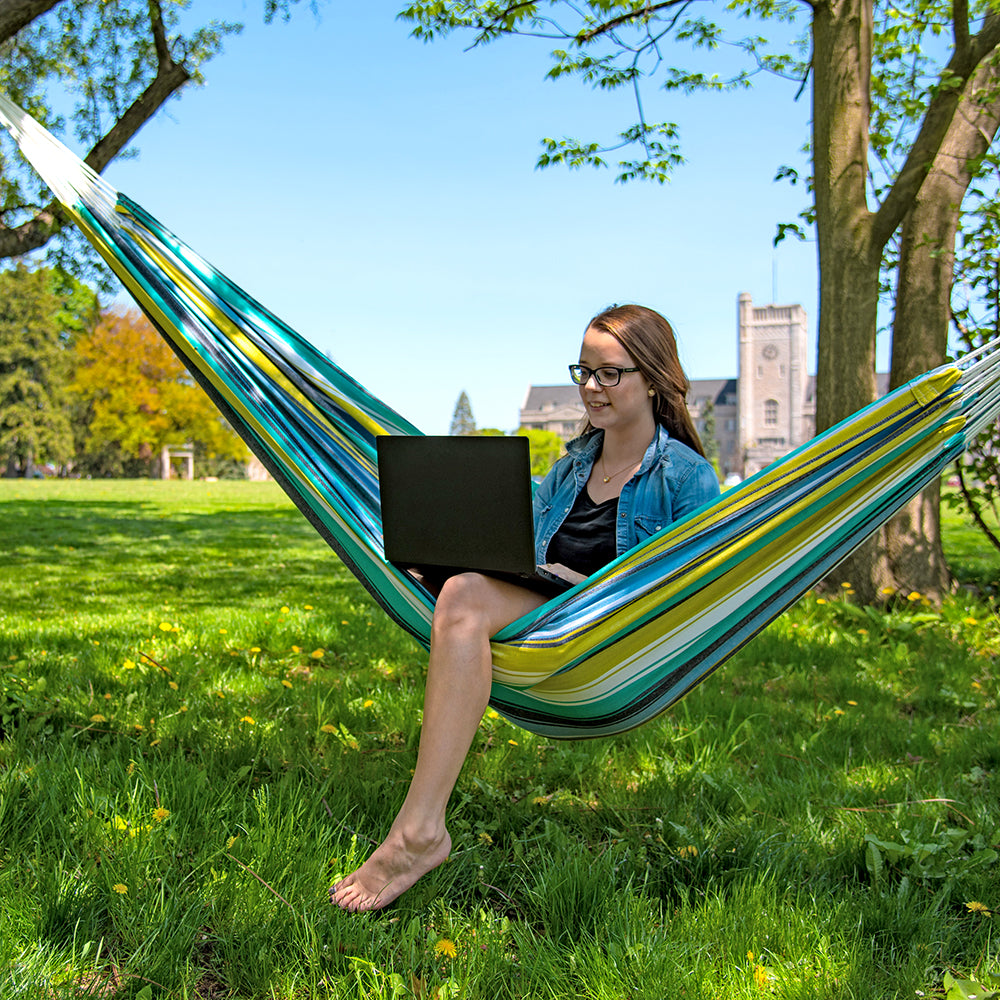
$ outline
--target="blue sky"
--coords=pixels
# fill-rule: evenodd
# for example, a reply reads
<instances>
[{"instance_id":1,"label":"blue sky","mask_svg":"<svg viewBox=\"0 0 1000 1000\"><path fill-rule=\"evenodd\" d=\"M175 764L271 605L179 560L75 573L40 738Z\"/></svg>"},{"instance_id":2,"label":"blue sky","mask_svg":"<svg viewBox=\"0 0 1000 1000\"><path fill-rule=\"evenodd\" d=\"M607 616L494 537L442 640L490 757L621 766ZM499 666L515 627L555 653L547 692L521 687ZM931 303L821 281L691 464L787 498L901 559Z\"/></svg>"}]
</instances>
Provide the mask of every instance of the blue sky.
<instances>
[{"instance_id":1,"label":"blue sky","mask_svg":"<svg viewBox=\"0 0 1000 1000\"><path fill-rule=\"evenodd\" d=\"M669 185L614 184L612 171L535 170L541 137L605 138L634 121L631 93L599 94L574 80L546 81L550 42L514 39L466 52L467 36L426 45L409 37L410 25L396 20L399 3L369 2L296 10L290 22L264 25L257 3L235 4L217 15L245 21L246 27L205 70L206 86L189 88L139 134L140 157L111 165L106 176L379 396L428 433L446 433L458 395L466 390L478 425L513 430L528 384L565 383L588 317L612 302L636 301L657 308L675 324L687 373L694 378L736 375L736 300L745 291L757 302L799 302L816 323L816 245L790 241L771 247L777 221L792 221L805 204L803 189L771 181L781 163L802 167L809 112L807 94L794 102L794 84L763 77L752 92L692 98L646 89L646 117L679 122L687 161ZM680 65L687 51L667 57Z\"/></svg>"}]
</instances>

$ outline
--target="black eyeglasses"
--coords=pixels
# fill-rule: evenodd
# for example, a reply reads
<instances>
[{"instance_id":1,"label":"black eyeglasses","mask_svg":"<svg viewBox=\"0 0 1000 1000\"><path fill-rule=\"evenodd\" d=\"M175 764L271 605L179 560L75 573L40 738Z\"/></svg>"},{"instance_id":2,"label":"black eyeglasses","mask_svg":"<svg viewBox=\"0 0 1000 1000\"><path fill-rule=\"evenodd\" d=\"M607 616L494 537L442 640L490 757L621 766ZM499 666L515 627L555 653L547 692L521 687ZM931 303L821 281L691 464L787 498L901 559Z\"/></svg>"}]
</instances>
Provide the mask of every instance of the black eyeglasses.
<instances>
[{"instance_id":1,"label":"black eyeglasses","mask_svg":"<svg viewBox=\"0 0 1000 1000\"><path fill-rule=\"evenodd\" d=\"M583 365L577 364L569 366L569 373L574 384L583 385L593 376L598 385L604 387L612 387L619 384L622 374L641 371L638 367L627 368L612 366L601 366L595 370Z\"/></svg>"}]
</instances>

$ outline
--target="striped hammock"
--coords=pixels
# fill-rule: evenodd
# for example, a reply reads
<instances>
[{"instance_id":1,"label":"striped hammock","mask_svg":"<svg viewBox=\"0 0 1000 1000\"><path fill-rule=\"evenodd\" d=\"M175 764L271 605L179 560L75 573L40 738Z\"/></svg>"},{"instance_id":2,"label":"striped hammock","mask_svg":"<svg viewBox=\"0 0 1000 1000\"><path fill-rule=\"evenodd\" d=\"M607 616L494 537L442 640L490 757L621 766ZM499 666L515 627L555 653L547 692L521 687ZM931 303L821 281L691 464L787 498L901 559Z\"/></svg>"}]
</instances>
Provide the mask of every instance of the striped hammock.
<instances>
[{"instance_id":1,"label":"striped hammock","mask_svg":"<svg viewBox=\"0 0 1000 1000\"><path fill-rule=\"evenodd\" d=\"M1000 346L995 342L961 360L930 372L871 405L623 556L585 581L502 630L493 640L492 707L527 730L559 739L614 734L641 724L677 701L830 570L955 459L1000 410ZM379 434L414 434L419 432L92 170L15 105L0 95L0 120L73 219L226 417L305 515L392 619L427 646L434 599L419 583L384 560L374 441Z\"/></svg>"}]
</instances>

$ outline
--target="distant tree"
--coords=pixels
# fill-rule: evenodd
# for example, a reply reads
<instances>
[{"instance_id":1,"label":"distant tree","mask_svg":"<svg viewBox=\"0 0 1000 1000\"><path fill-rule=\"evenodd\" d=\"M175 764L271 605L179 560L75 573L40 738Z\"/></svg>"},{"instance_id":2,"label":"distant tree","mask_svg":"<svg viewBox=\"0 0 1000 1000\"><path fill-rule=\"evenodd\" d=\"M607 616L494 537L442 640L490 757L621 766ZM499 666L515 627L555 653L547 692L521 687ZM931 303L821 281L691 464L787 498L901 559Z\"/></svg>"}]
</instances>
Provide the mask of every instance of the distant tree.
<instances>
[{"instance_id":1,"label":"distant tree","mask_svg":"<svg viewBox=\"0 0 1000 1000\"><path fill-rule=\"evenodd\" d=\"M708 399L701 413L703 426L700 436L705 456L715 469L717 474L720 472L719 457L719 447L716 435L716 420L713 400Z\"/></svg>"},{"instance_id":2,"label":"distant tree","mask_svg":"<svg viewBox=\"0 0 1000 1000\"><path fill-rule=\"evenodd\" d=\"M222 420L219 413L153 327L137 310L105 312L94 332L77 344L78 366L72 389L86 406L86 441L81 461L93 474L114 475L135 471L135 461L147 466L157 460L164 445L196 443L209 455L232 458L246 457L246 448Z\"/></svg>"},{"instance_id":3,"label":"distant tree","mask_svg":"<svg viewBox=\"0 0 1000 1000\"><path fill-rule=\"evenodd\" d=\"M32 270L21 264L0 274L0 459L6 476L32 476L36 464L47 462L63 464L73 456L73 432L66 391L71 374L71 345L73 338L83 331L96 313L96 301L91 291L62 272L46 268Z\"/></svg>"},{"instance_id":4,"label":"distant tree","mask_svg":"<svg viewBox=\"0 0 1000 1000\"><path fill-rule=\"evenodd\" d=\"M461 435L471 435L476 434L476 426L470 402L467 393L463 390L457 401L452 418L449 433L454 436Z\"/></svg>"},{"instance_id":5,"label":"distant tree","mask_svg":"<svg viewBox=\"0 0 1000 1000\"><path fill-rule=\"evenodd\" d=\"M531 464L531 475L535 477L544 476L558 460L564 452L563 440L554 432L536 428L521 427L517 433L528 438Z\"/></svg>"}]
</instances>

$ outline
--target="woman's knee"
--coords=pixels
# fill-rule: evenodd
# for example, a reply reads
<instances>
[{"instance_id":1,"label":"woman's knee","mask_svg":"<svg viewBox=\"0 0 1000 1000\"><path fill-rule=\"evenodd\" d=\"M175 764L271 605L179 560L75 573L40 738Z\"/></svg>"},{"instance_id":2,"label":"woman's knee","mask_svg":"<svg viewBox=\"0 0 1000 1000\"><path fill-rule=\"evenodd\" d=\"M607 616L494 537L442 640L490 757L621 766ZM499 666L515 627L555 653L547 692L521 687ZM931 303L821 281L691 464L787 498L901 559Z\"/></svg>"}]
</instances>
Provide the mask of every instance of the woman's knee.
<instances>
[{"instance_id":1,"label":"woman's knee","mask_svg":"<svg viewBox=\"0 0 1000 1000\"><path fill-rule=\"evenodd\" d=\"M476 621L485 620L490 598L489 593L491 580L481 574L469 572L449 577L443 585L436 601L433 622L436 628L451 627L458 623L471 623Z\"/></svg>"}]
</instances>

